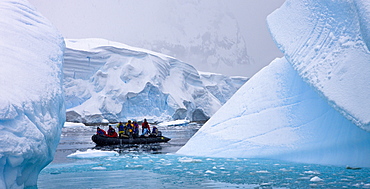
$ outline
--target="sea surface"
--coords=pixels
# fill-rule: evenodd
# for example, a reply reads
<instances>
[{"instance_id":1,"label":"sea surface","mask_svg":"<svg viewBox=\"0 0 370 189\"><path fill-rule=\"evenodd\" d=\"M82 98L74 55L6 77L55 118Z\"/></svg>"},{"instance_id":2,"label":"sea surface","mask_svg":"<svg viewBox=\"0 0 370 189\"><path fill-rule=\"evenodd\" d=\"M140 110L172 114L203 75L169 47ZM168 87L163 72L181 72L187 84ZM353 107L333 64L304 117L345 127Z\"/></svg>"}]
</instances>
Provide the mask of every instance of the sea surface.
<instances>
[{"instance_id":1,"label":"sea surface","mask_svg":"<svg viewBox=\"0 0 370 189\"><path fill-rule=\"evenodd\" d=\"M70 127L64 128L54 161L50 164L40 173L38 181L38 188L42 189L63 188L77 188L81 189L88 188L133 188L137 189L144 188L235 188L356 188L370 188L370 168L363 168L354 170L343 167L308 164L304 164L262 159L194 157L175 155L176 151L184 145L201 126L192 124L185 126L158 127L164 135L173 139L169 143L157 145L140 145L120 147L121 146L98 148L91 140L91 136L96 132L96 126ZM78 151L84 152L90 149L116 151L120 155L107 157L98 157L72 158L66 157Z\"/></svg>"}]
</instances>

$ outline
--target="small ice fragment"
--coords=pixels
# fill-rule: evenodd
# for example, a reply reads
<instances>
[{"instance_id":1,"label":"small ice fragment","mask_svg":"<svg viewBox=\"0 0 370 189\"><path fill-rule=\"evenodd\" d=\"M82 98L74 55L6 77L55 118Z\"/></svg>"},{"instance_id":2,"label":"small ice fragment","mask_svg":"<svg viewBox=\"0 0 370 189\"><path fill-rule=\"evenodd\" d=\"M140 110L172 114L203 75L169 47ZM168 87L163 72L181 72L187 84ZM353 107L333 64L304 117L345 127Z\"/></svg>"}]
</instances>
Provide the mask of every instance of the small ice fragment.
<instances>
[{"instance_id":1,"label":"small ice fragment","mask_svg":"<svg viewBox=\"0 0 370 189\"><path fill-rule=\"evenodd\" d=\"M204 173L209 174L216 174L216 172L208 170Z\"/></svg>"},{"instance_id":2,"label":"small ice fragment","mask_svg":"<svg viewBox=\"0 0 370 189\"><path fill-rule=\"evenodd\" d=\"M320 182L324 180L322 179L317 176L314 177L309 180L312 182Z\"/></svg>"},{"instance_id":3,"label":"small ice fragment","mask_svg":"<svg viewBox=\"0 0 370 189\"><path fill-rule=\"evenodd\" d=\"M260 186L268 186L272 185L272 183L261 183Z\"/></svg>"},{"instance_id":4,"label":"small ice fragment","mask_svg":"<svg viewBox=\"0 0 370 189\"><path fill-rule=\"evenodd\" d=\"M179 162L184 163L199 163L203 161L199 159L195 159L186 157L181 157L183 158L179 158Z\"/></svg>"},{"instance_id":5,"label":"small ice fragment","mask_svg":"<svg viewBox=\"0 0 370 189\"><path fill-rule=\"evenodd\" d=\"M321 174L317 171L306 171L303 173L308 174Z\"/></svg>"},{"instance_id":6,"label":"small ice fragment","mask_svg":"<svg viewBox=\"0 0 370 189\"><path fill-rule=\"evenodd\" d=\"M97 170L105 170L106 168L107 167L103 167L99 166L100 167L94 167L90 169Z\"/></svg>"},{"instance_id":7,"label":"small ice fragment","mask_svg":"<svg viewBox=\"0 0 370 189\"><path fill-rule=\"evenodd\" d=\"M95 150L87 149L87 151L83 152L82 152L78 150L74 153L71 154L66 157L71 158L79 158L81 159L88 158L107 157L112 156L119 156L118 152L112 151L107 151Z\"/></svg>"}]
</instances>

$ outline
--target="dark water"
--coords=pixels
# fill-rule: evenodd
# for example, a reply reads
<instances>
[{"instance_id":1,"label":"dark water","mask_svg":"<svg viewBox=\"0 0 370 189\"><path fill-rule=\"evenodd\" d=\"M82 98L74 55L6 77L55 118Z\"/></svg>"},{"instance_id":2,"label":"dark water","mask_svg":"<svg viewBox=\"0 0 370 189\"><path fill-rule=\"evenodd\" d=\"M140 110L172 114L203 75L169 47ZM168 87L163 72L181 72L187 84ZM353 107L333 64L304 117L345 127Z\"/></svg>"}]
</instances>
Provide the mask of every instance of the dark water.
<instances>
[{"instance_id":1,"label":"dark water","mask_svg":"<svg viewBox=\"0 0 370 189\"><path fill-rule=\"evenodd\" d=\"M200 127L191 125L182 127L161 127L163 135L172 138L170 143L151 146L142 146L124 149L116 147L110 149L106 148L102 150L112 150L120 152L120 156L93 158L75 159L66 157L78 150L84 151L95 148L95 144L91 141L91 137L95 132L95 127L64 128L62 137L54 161L41 172L38 182L38 188L370 188L370 169L349 170L342 167L316 165L312 164L302 164L270 160L238 158L215 158L178 156L174 154Z\"/></svg>"}]
</instances>

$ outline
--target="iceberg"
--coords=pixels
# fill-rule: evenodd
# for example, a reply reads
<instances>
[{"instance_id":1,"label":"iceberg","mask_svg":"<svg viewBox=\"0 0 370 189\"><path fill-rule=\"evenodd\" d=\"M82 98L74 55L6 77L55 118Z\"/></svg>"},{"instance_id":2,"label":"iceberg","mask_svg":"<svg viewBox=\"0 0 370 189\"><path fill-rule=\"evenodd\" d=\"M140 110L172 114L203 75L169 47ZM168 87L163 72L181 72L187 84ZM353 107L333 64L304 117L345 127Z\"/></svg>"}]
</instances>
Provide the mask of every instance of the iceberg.
<instances>
[{"instance_id":1,"label":"iceberg","mask_svg":"<svg viewBox=\"0 0 370 189\"><path fill-rule=\"evenodd\" d=\"M365 1L352 1L308 0L300 1L288 0L268 17L269 28L276 43L285 56L275 60L255 75L235 93L233 97L222 107L211 118L177 153L181 154L199 156L258 158L267 158L298 162L344 166L370 167L370 158L369 102L366 98L370 92L369 75L370 67L368 63L370 59L366 40L367 36L362 33L367 32L369 3Z\"/></svg>"},{"instance_id":2,"label":"iceberg","mask_svg":"<svg viewBox=\"0 0 370 189\"><path fill-rule=\"evenodd\" d=\"M60 138L61 129L65 120L65 111L62 84L62 71L64 40L57 30L25 0L13 0L9 1L0 1L0 34L1 38L0 49L0 81L1 85L0 102L0 129L2 133L0 140L0 188L22 188L36 186L39 172L53 160L54 154Z\"/></svg>"},{"instance_id":3,"label":"iceberg","mask_svg":"<svg viewBox=\"0 0 370 189\"><path fill-rule=\"evenodd\" d=\"M370 78L369 74L370 70L369 62L370 58L369 50L367 45L370 41L367 36L370 31L368 28L370 24L369 20L370 14L369 2L360 0L356 1L344 1L344 0L333 2L328 0L322 1L307 0L298 2L288 1L278 10L273 13L268 17L268 21L273 37L287 59L302 78L317 90L332 106L357 125L363 129L370 131L370 115L368 110L370 106L370 102L368 98L370 90L370 86L368 82Z\"/></svg>"},{"instance_id":4,"label":"iceberg","mask_svg":"<svg viewBox=\"0 0 370 189\"><path fill-rule=\"evenodd\" d=\"M224 77L220 75L214 77L224 80L221 88L215 86L215 82L211 82L211 77L218 74L206 74L202 76L195 68L188 64L169 56L143 49L132 47L119 43L102 39L67 39L66 44L64 71L65 77L64 89L66 94L67 122L99 123L105 119L111 122L124 121L131 119L141 120L145 118L152 121L160 121L184 119L195 121L203 121L209 119L233 93L248 80L244 77ZM208 78L206 82L202 77Z\"/></svg>"}]
</instances>

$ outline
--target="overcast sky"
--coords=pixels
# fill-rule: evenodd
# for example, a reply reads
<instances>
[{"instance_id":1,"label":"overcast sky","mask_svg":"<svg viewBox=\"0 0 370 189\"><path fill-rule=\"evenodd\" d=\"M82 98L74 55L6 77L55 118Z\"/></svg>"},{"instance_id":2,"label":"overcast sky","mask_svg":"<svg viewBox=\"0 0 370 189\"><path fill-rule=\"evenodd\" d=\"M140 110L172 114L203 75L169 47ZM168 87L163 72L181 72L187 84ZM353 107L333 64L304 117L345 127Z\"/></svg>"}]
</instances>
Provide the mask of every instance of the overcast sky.
<instances>
[{"instance_id":1,"label":"overcast sky","mask_svg":"<svg viewBox=\"0 0 370 189\"><path fill-rule=\"evenodd\" d=\"M28 0L40 12L55 25L65 38L102 38L127 44L133 46L140 47L140 43L135 43L135 38L145 37L147 31L129 31L131 27L134 28L143 23L148 24L148 19L144 16L140 16L149 12L158 11L166 11L165 2L170 0L71 0L60 0L56 1L44 0ZM282 56L273 41L269 33L266 23L266 16L282 5L285 0L225 0L224 3L229 12L231 12L238 22L241 35L244 39L247 47L247 53L249 57L249 64L244 66L242 72L240 67L225 69L223 74L232 75L236 75L251 76L274 59ZM207 68L201 67L202 71L214 71L212 70L204 70ZM152 9L161 5L161 8ZM194 65L197 69L201 66Z\"/></svg>"}]
</instances>

